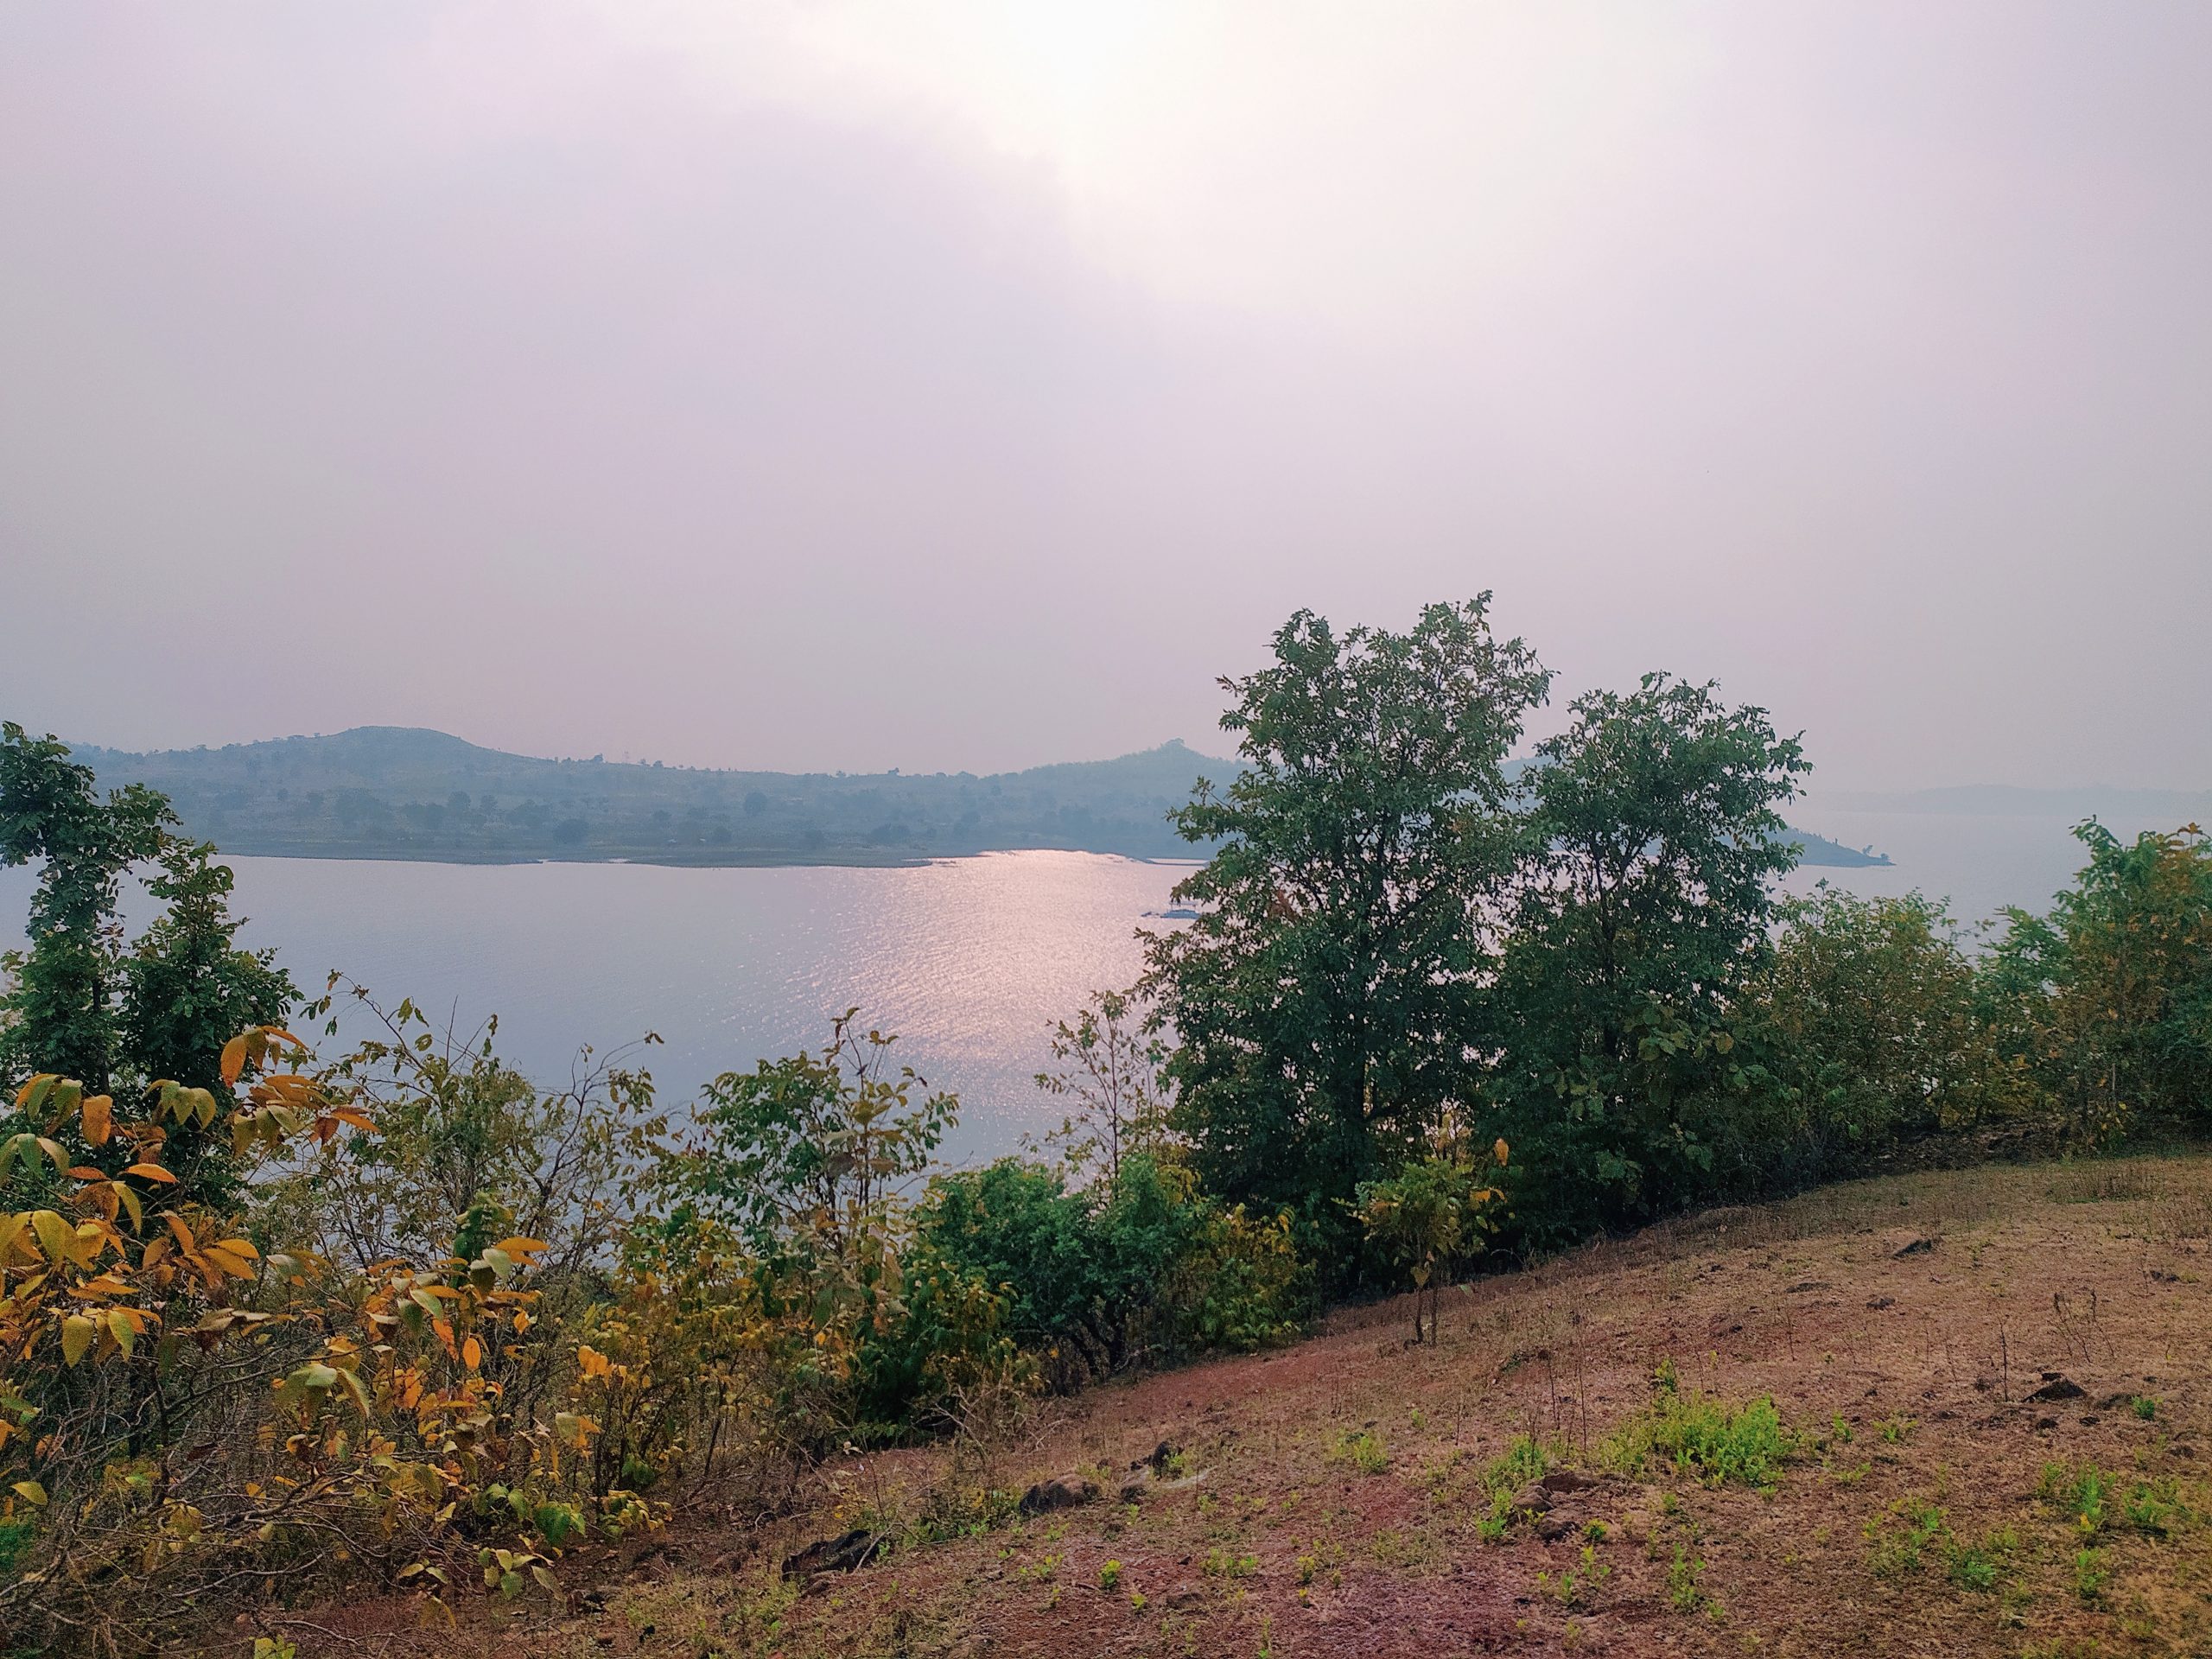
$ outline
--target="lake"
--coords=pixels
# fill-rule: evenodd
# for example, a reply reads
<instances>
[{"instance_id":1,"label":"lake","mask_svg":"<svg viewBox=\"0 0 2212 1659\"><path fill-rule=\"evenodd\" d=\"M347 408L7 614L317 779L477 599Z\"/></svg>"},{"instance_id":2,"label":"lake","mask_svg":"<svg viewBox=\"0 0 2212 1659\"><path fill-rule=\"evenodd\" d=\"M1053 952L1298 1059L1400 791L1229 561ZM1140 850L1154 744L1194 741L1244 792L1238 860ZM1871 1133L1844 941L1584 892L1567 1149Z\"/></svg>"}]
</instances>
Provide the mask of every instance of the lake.
<instances>
[{"instance_id":1,"label":"lake","mask_svg":"<svg viewBox=\"0 0 2212 1659\"><path fill-rule=\"evenodd\" d=\"M608 1049L655 1031L666 1043L645 1054L671 1106L719 1071L822 1043L833 1015L857 1003L870 1023L902 1035L899 1052L933 1084L960 1094L963 1119L945 1148L956 1160L994 1156L1058 1121L1059 1109L1032 1081L1050 1062L1047 1031L1097 988L1127 987L1142 965L1136 931L1187 868L1076 852L1002 853L899 868L690 868L583 863L499 866L235 858L245 942L273 947L304 988L338 967L391 1002L404 995L468 1028L496 1011L501 1052L539 1079L564 1076L578 1044ZM1788 885L1802 892L1821 879L1863 893L1948 893L1961 917L1975 920L2009 903L2042 908L2082 861L2064 818L1830 810L1814 799L1792 810L1793 822L1854 847L1871 843L1897 861L1892 868L1799 871ZM0 937L19 937L33 873L0 869Z\"/></svg>"},{"instance_id":2,"label":"lake","mask_svg":"<svg viewBox=\"0 0 2212 1659\"><path fill-rule=\"evenodd\" d=\"M1142 968L1135 932L1146 911L1160 909L1186 867L1077 853L1037 851L988 855L907 868L686 868L587 863L469 866L410 862L234 858L244 943L274 946L301 986L320 989L326 971L338 967L390 1003L404 995L467 1027L497 1012L499 1052L539 1079L564 1077L578 1044L607 1050L655 1031L665 1042L640 1056L676 1105L717 1072L823 1043L833 1016L858 1004L867 1023L901 1035L898 1052L932 1084L960 1094L963 1120L945 1148L953 1158L995 1155L1060 1119L1033 1078L1051 1063L1048 1030L1098 988L1127 987ZM33 878L26 869L0 870L0 930L19 938ZM150 908L135 894L133 924Z\"/></svg>"}]
</instances>

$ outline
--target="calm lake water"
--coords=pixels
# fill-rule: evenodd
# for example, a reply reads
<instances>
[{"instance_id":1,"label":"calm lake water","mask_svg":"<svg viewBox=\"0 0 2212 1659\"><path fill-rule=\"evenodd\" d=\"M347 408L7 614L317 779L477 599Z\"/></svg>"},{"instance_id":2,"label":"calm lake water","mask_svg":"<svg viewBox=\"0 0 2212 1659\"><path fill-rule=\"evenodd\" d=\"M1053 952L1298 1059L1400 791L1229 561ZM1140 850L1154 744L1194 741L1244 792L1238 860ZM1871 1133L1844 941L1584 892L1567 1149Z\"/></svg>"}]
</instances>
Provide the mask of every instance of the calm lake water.
<instances>
[{"instance_id":1,"label":"calm lake water","mask_svg":"<svg viewBox=\"0 0 2212 1659\"><path fill-rule=\"evenodd\" d=\"M303 987L338 967L392 1002L404 995L469 1028L497 1012L501 1052L539 1079L564 1076L578 1044L606 1050L656 1031L666 1044L646 1053L667 1103L678 1106L717 1072L822 1043L833 1014L857 1003L870 1023L901 1034L900 1052L931 1084L959 1093L964 1114L946 1152L956 1159L995 1156L1059 1117L1032 1079L1049 1061L1046 1032L1097 988L1128 985L1140 970L1142 913L1162 907L1184 868L1084 854L1042 851L993 855L905 868L677 869L613 864L482 866L235 858L246 941L274 947ZM1947 894L1968 921L2013 903L2042 909L2082 861L2064 818L1834 811L1812 800L1791 813L1804 829L1891 854L1894 868L1798 872L1789 885L1802 892L1821 879L1860 893ZM0 938L19 937L33 873L0 869ZM2152 825L2114 822L2124 835Z\"/></svg>"},{"instance_id":2,"label":"calm lake water","mask_svg":"<svg viewBox=\"0 0 2212 1659\"><path fill-rule=\"evenodd\" d=\"M1142 967L1135 933L1146 911L1161 908L1184 867L1054 850L992 855L903 868L674 868L583 863L501 866L233 858L245 943L271 946L304 988L338 967L390 1002L405 995L468 1028L496 1012L501 1053L539 1079L564 1077L578 1044L607 1050L655 1031L665 1043L641 1055L674 1106L720 1071L823 1044L834 1015L858 1004L867 1023L901 1036L897 1052L932 1084L960 1094L963 1120L945 1150L953 1158L995 1156L1060 1117L1033 1078L1050 1064L1048 1030L1098 988L1127 987ZM0 937L19 938L33 880L28 870L0 870Z\"/></svg>"}]
</instances>

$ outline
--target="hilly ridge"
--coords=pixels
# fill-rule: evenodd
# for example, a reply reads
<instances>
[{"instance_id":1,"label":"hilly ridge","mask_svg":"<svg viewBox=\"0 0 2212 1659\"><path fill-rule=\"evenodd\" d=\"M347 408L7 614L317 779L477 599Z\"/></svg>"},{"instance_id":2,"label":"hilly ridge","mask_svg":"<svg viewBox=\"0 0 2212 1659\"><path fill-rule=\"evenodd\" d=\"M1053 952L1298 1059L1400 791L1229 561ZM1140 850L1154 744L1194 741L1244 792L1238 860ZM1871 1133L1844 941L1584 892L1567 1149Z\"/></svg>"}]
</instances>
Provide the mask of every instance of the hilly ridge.
<instances>
[{"instance_id":1,"label":"hilly ridge","mask_svg":"<svg viewBox=\"0 0 2212 1659\"><path fill-rule=\"evenodd\" d=\"M442 731L365 726L328 735L297 736L208 748L136 753L79 745L75 751L106 786L143 782L168 795L186 830L236 855L474 862L611 860L709 866L798 864L880 865L1012 849L1059 849L1145 858L1187 858L1205 851L1181 839L1166 819L1201 778L1225 785L1242 763L1205 755L1177 741L1111 760L1055 763L1010 773L797 773L693 768L652 763L529 757L481 747ZM1886 862L1795 829L1808 864L1834 866Z\"/></svg>"}]
</instances>

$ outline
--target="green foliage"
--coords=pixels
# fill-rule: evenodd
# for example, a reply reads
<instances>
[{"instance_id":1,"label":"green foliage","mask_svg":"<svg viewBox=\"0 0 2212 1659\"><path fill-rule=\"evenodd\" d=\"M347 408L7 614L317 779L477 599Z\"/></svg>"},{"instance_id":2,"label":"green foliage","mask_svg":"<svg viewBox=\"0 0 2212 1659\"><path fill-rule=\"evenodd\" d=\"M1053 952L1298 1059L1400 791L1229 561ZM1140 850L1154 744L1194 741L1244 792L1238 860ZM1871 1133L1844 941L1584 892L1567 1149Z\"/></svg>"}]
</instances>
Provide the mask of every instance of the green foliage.
<instances>
[{"instance_id":1,"label":"green foliage","mask_svg":"<svg viewBox=\"0 0 2212 1659\"><path fill-rule=\"evenodd\" d=\"M1079 1012L1074 1024L1057 1021L1051 1038L1052 1052L1061 1070L1037 1075L1036 1084L1048 1095L1075 1102L1076 1110L1068 1122L1066 1159L1077 1169L1096 1166L1110 1184L1119 1179L1124 1156L1158 1149L1166 1116L1160 1071L1168 1050L1157 1033L1146 1031L1135 1000L1128 993L1102 991Z\"/></svg>"},{"instance_id":2,"label":"green foliage","mask_svg":"<svg viewBox=\"0 0 2212 1659\"><path fill-rule=\"evenodd\" d=\"M1281 1340L1295 1329L1301 1273L1284 1222L1255 1223L1241 1211L1198 1196L1186 1171L1149 1153L1129 1153L1114 1177L1071 1191L1065 1170L1012 1159L935 1177L913 1215L918 1256L993 1287L1004 1301L1007 1332L1036 1357L1052 1386L1068 1389L1146 1357L1220 1348L1245 1351Z\"/></svg>"},{"instance_id":3,"label":"green foliage","mask_svg":"<svg viewBox=\"0 0 2212 1659\"><path fill-rule=\"evenodd\" d=\"M709 1084L696 1122L702 1133L689 1165L684 1196L764 1249L803 1241L843 1256L860 1248L906 1184L925 1169L938 1143L957 1115L957 1100L942 1092L913 1098L923 1082L910 1066L893 1066L890 1053L896 1038L855 1025L858 1009L849 1009L833 1022L831 1040L819 1057L808 1053L759 1064L752 1073L726 1072Z\"/></svg>"},{"instance_id":4,"label":"green foliage","mask_svg":"<svg viewBox=\"0 0 2212 1659\"><path fill-rule=\"evenodd\" d=\"M1489 1465L1484 1473L1484 1484L1494 1492L1514 1492L1541 1478L1551 1467L1551 1458L1545 1447L1530 1435L1515 1435L1504 1452Z\"/></svg>"},{"instance_id":5,"label":"green foliage","mask_svg":"<svg viewBox=\"0 0 2212 1659\"><path fill-rule=\"evenodd\" d=\"M1510 808L1503 761L1549 680L1523 643L1492 638L1484 600L1429 607L1407 633L1357 627L1341 635L1309 611L1298 613L1275 634L1273 665L1224 684L1234 702L1223 724L1237 736L1247 769L1219 793L1205 783L1175 820L1190 841L1221 842L1211 861L1175 890L1199 915L1187 929L1152 938L1148 985L1181 1042L1167 1067L1179 1094L1172 1115L1207 1190L1270 1211L1291 1209L1333 1279L1356 1262L1344 1206L1363 1182L1389 1175L1423 1143L1468 1071L1465 1033L1483 959L1470 918L1503 896L1528 832Z\"/></svg>"},{"instance_id":6,"label":"green foliage","mask_svg":"<svg viewBox=\"0 0 2212 1659\"><path fill-rule=\"evenodd\" d=\"M1786 1105L1775 1124L1771 1141L1755 1154L1769 1183L1776 1187L1847 1173L1869 1153L1923 1136L1963 1131L2015 1116L2027 1104L2024 1084L1997 1054L1972 963L1944 906L1922 896L1862 898L1821 885L1811 897L1783 905L1776 950L1749 986L1742 1024L1745 1039L1763 1058Z\"/></svg>"},{"instance_id":7,"label":"green foliage","mask_svg":"<svg viewBox=\"0 0 2212 1659\"><path fill-rule=\"evenodd\" d=\"M1417 1292L1427 1291L1432 1336L1436 1324L1439 1294L1448 1274L1479 1255L1497 1224L1489 1211L1503 1196L1464 1153L1456 1147L1408 1165L1389 1179L1362 1183L1356 1193L1356 1211L1375 1253L1408 1276ZM1496 1167L1503 1169L1510 1149L1502 1139L1491 1148ZM1419 1294L1414 1300L1414 1342L1424 1340Z\"/></svg>"},{"instance_id":8,"label":"green foliage","mask_svg":"<svg viewBox=\"0 0 2212 1659\"><path fill-rule=\"evenodd\" d=\"M1984 1005L2006 1058L2024 1070L2078 1136L2091 1142L2111 1139L2137 1117L2202 1126L2212 1110L2212 845L2194 825L2172 834L2146 832L2127 843L2092 819L2075 830L2090 860L2045 918L2012 910L1984 976Z\"/></svg>"},{"instance_id":9,"label":"green foliage","mask_svg":"<svg viewBox=\"0 0 2212 1659\"><path fill-rule=\"evenodd\" d=\"M1892 1502L1885 1516L1878 1516L1866 1522L1865 1531L1871 1545L1869 1567L1878 1577L1899 1578L1918 1571L1927 1553L1949 1538L1948 1521L1942 1507L1927 1499L1907 1497Z\"/></svg>"},{"instance_id":10,"label":"green foliage","mask_svg":"<svg viewBox=\"0 0 2212 1659\"><path fill-rule=\"evenodd\" d=\"M1387 1471L1390 1465L1390 1458L1382 1438L1371 1430L1363 1429L1344 1433L1331 1452L1331 1458L1346 1462L1363 1475L1378 1475Z\"/></svg>"},{"instance_id":11,"label":"green foliage","mask_svg":"<svg viewBox=\"0 0 2212 1659\"><path fill-rule=\"evenodd\" d=\"M1796 1448L1796 1438L1787 1432L1771 1400L1762 1397L1735 1408L1710 1398L1662 1390L1605 1442L1604 1459L1611 1466L1641 1474L1656 1460L1715 1488L1733 1482L1766 1490L1779 1483L1783 1465Z\"/></svg>"},{"instance_id":12,"label":"green foliage","mask_svg":"<svg viewBox=\"0 0 2212 1659\"><path fill-rule=\"evenodd\" d=\"M1526 780L1534 841L1498 972L1504 1133L1527 1161L1516 1205L1524 1229L1541 1243L1567 1243L1598 1226L1644 1220L1738 1178L1745 1117L1764 1078L1745 1067L1732 1028L1742 990L1770 954L1770 881L1795 861L1777 810L1808 766L1796 740L1777 738L1763 709L1726 707L1707 687L1649 674L1632 694L1592 693L1575 701L1568 728L1539 746Z\"/></svg>"},{"instance_id":13,"label":"green foliage","mask_svg":"<svg viewBox=\"0 0 2212 1659\"><path fill-rule=\"evenodd\" d=\"M10 1092L35 1070L46 1069L76 1077L95 1092L107 1092L119 1071L118 998L121 975L120 926L117 912L121 877L133 865L159 854L170 814L162 797L136 785L100 798L91 769L70 760L67 747L54 738L32 739L15 722L0 723L0 867L44 861L40 882L29 906L28 953L10 953L3 963L14 980L0 1023L0 1086Z\"/></svg>"},{"instance_id":14,"label":"green foliage","mask_svg":"<svg viewBox=\"0 0 2212 1659\"><path fill-rule=\"evenodd\" d=\"M2109 1571L2105 1551L2093 1547L2084 1547L2076 1552L2074 1560L2074 1582L2077 1599L2087 1604L2094 1604L2101 1600L2109 1579Z\"/></svg>"},{"instance_id":15,"label":"green foliage","mask_svg":"<svg viewBox=\"0 0 2212 1659\"><path fill-rule=\"evenodd\" d=\"M1948 1552L1946 1565L1947 1578L1961 1587L1982 1593L1995 1590L2002 1575L2005 1563L2018 1547L2018 1535L2010 1529L1998 1529L1977 1541L1955 1540Z\"/></svg>"},{"instance_id":16,"label":"green foliage","mask_svg":"<svg viewBox=\"0 0 2212 1659\"><path fill-rule=\"evenodd\" d=\"M2177 1484L2170 1480L2158 1480L2102 1469L2091 1459L2075 1463L2055 1461L2044 1464L2037 1482L2037 1497L2064 1516L2084 1539L2093 1540L2116 1527L2126 1526L2146 1535L2163 1538L2189 1517Z\"/></svg>"},{"instance_id":17,"label":"green foliage","mask_svg":"<svg viewBox=\"0 0 2212 1659\"><path fill-rule=\"evenodd\" d=\"M1677 1611L1687 1613L1694 1612L1709 1605L1709 1599L1700 1586L1706 1566L1703 1559L1691 1556L1686 1545L1677 1542L1668 1573L1668 1589L1670 1604Z\"/></svg>"}]
</instances>

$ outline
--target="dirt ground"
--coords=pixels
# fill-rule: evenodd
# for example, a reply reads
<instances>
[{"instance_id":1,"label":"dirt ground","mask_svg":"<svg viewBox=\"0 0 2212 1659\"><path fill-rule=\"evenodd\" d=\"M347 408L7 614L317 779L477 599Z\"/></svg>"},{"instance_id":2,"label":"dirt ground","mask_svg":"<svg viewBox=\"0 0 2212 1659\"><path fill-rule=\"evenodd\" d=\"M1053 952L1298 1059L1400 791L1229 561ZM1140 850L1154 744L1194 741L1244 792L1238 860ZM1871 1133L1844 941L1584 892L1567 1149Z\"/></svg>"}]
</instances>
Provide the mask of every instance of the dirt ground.
<instances>
[{"instance_id":1,"label":"dirt ground","mask_svg":"<svg viewBox=\"0 0 2212 1659\"><path fill-rule=\"evenodd\" d=\"M2212 1655L2212 1159L2198 1156L1924 1173L1823 1190L1774 1207L1711 1212L1445 1294L1440 1341L1413 1347L1408 1303L1346 1311L1294 1348L1137 1378L1043 1406L996 1452L999 1467L953 1478L942 1446L843 1465L821 1510L769 1533L738 1530L693 1503L643 1548L570 1557L563 1575L588 1590L569 1611L462 1600L455 1630L411 1629L401 1603L345 1608L284 1629L306 1659L353 1649L433 1656L988 1656L1593 1654L1958 1656ZM1653 1408L1655 1373L1671 1360L1678 1400L1773 1401L1796 1446L1771 1487L1710 1484L1659 1459L1625 1472L1615 1434ZM1103 1484L1096 1501L963 1536L901 1543L860 1570L788 1583L777 1569L786 1553L852 1524L896 1525L963 1479L1020 1486L1063 1472ZM1493 1470L1518 1435L1591 1478L1540 1513L1514 1505L1527 1481ZM1141 1497L1119 1501L1124 1473L1164 1442L1175 1456Z\"/></svg>"}]
</instances>

